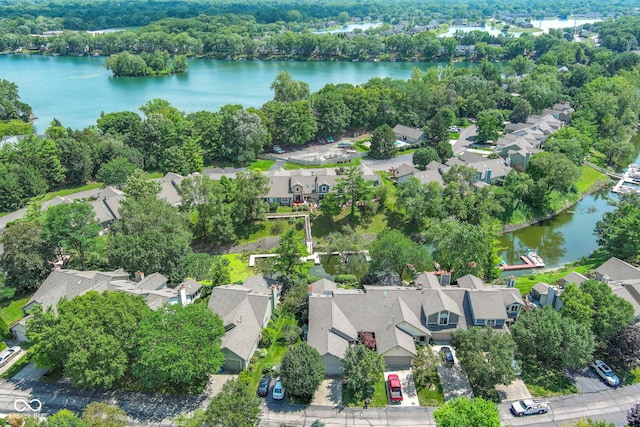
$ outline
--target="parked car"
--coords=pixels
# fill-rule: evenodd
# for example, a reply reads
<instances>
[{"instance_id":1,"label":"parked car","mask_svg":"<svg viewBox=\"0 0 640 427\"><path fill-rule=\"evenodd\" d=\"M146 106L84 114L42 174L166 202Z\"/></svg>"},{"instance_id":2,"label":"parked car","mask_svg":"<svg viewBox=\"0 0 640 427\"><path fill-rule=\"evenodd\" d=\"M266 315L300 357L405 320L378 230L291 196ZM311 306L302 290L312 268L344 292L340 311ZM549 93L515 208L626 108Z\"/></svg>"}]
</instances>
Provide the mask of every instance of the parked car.
<instances>
[{"instance_id":1,"label":"parked car","mask_svg":"<svg viewBox=\"0 0 640 427\"><path fill-rule=\"evenodd\" d=\"M445 346L440 349L440 353L442 357L443 361L444 361L449 364L453 364L454 362L454 357L452 351L449 347Z\"/></svg>"},{"instance_id":2,"label":"parked car","mask_svg":"<svg viewBox=\"0 0 640 427\"><path fill-rule=\"evenodd\" d=\"M274 145L273 148L273 152L277 154L281 154L285 153L285 150L283 149L278 145Z\"/></svg>"},{"instance_id":3,"label":"parked car","mask_svg":"<svg viewBox=\"0 0 640 427\"><path fill-rule=\"evenodd\" d=\"M6 364L11 359L21 352L21 347L17 346L14 346L1 351L0 354L0 366L2 366Z\"/></svg>"},{"instance_id":4,"label":"parked car","mask_svg":"<svg viewBox=\"0 0 640 427\"><path fill-rule=\"evenodd\" d=\"M342 141L337 144L338 149L339 148L351 148L353 144L347 141Z\"/></svg>"},{"instance_id":5,"label":"parked car","mask_svg":"<svg viewBox=\"0 0 640 427\"><path fill-rule=\"evenodd\" d=\"M511 408L511 412L516 416L520 416L538 414L543 414L549 412L549 402L545 400L537 399L524 399L512 403Z\"/></svg>"},{"instance_id":6,"label":"parked car","mask_svg":"<svg viewBox=\"0 0 640 427\"><path fill-rule=\"evenodd\" d=\"M521 376L522 372L522 371L516 359L513 359L512 362L512 367L514 374L515 375L519 377Z\"/></svg>"},{"instance_id":7,"label":"parked car","mask_svg":"<svg viewBox=\"0 0 640 427\"><path fill-rule=\"evenodd\" d=\"M280 400L284 399L286 391L282 384L280 380L278 380L275 385L273 389L272 396L274 400Z\"/></svg>"},{"instance_id":8,"label":"parked car","mask_svg":"<svg viewBox=\"0 0 640 427\"><path fill-rule=\"evenodd\" d=\"M398 375L394 374L390 374L387 378L387 386L391 403L399 403L403 401L403 396L401 387L401 383Z\"/></svg>"},{"instance_id":9,"label":"parked car","mask_svg":"<svg viewBox=\"0 0 640 427\"><path fill-rule=\"evenodd\" d=\"M258 396L263 397L267 396L268 394L270 384L271 380L271 376L265 375L260 380L257 392Z\"/></svg>"},{"instance_id":10,"label":"parked car","mask_svg":"<svg viewBox=\"0 0 640 427\"><path fill-rule=\"evenodd\" d=\"M591 366L598 376L599 375L609 386L616 387L620 384L620 380L615 374L612 369L601 360L596 360Z\"/></svg>"},{"instance_id":11,"label":"parked car","mask_svg":"<svg viewBox=\"0 0 640 427\"><path fill-rule=\"evenodd\" d=\"M457 126L450 126L448 130L450 131L448 132L459 132L460 130L461 129Z\"/></svg>"}]
</instances>

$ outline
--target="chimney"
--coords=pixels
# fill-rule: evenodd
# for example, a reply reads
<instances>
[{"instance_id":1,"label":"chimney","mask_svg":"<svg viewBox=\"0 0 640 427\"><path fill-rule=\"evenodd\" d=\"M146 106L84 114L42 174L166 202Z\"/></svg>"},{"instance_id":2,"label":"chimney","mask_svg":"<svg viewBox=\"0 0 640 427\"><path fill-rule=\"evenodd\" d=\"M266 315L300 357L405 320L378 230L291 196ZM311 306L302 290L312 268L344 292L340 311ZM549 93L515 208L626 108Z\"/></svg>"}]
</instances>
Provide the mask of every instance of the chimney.
<instances>
[{"instance_id":1,"label":"chimney","mask_svg":"<svg viewBox=\"0 0 640 427\"><path fill-rule=\"evenodd\" d=\"M135 274L135 282L141 282L144 278L144 273L140 271L137 271Z\"/></svg>"},{"instance_id":2,"label":"chimney","mask_svg":"<svg viewBox=\"0 0 640 427\"><path fill-rule=\"evenodd\" d=\"M486 169L485 172L485 182L488 184L492 183L491 182L491 174L492 170L490 169Z\"/></svg>"},{"instance_id":3,"label":"chimney","mask_svg":"<svg viewBox=\"0 0 640 427\"><path fill-rule=\"evenodd\" d=\"M178 289L180 298L180 303L183 305L181 306L185 306L188 304L186 292L186 287L185 285L181 285Z\"/></svg>"},{"instance_id":4,"label":"chimney","mask_svg":"<svg viewBox=\"0 0 640 427\"><path fill-rule=\"evenodd\" d=\"M441 278L441 285L443 286L447 286L451 284L451 273L449 272L445 272L440 276Z\"/></svg>"},{"instance_id":5,"label":"chimney","mask_svg":"<svg viewBox=\"0 0 640 427\"><path fill-rule=\"evenodd\" d=\"M515 286L515 278L514 276L510 276L508 279L507 286L509 288L514 288Z\"/></svg>"}]
</instances>

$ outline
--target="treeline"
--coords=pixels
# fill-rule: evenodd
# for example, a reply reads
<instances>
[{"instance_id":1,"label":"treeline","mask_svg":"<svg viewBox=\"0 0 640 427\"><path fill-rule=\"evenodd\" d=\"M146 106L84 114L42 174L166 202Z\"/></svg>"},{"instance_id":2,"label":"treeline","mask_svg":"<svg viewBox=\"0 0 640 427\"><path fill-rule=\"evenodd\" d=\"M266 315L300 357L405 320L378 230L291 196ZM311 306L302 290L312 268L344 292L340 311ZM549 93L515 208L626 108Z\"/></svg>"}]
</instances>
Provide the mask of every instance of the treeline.
<instances>
[{"instance_id":1,"label":"treeline","mask_svg":"<svg viewBox=\"0 0 640 427\"><path fill-rule=\"evenodd\" d=\"M188 67L188 62L186 56L182 55L177 55L172 57L166 52L156 51L153 53L144 53L140 55L133 55L128 52L124 52L112 55L105 60L105 68L111 70L114 76L149 76L173 74L186 72Z\"/></svg>"},{"instance_id":2,"label":"treeline","mask_svg":"<svg viewBox=\"0 0 640 427\"><path fill-rule=\"evenodd\" d=\"M79 2L59 1L44 3L33 1L22 2L18 4L5 0L0 5L0 28L14 27L11 33L33 34L54 30L88 30L140 26L169 17L188 18L204 15L218 15L227 13L252 15L260 23L291 22L309 23L337 18L342 13L347 13L352 17L364 18L368 16L388 22L406 17L429 19L433 16L449 19L467 18L475 21L505 13L518 13L539 19L551 14L565 17L570 14L581 14L595 12L611 13L616 12L628 13L638 6L626 1L619 0L603 3L583 1L563 1L551 3L539 0L522 4L501 0L489 3L481 0L452 1L445 4L431 0L408 0L360 2L354 1L339 2L332 0L319 2L313 1L287 1L275 3L267 3L253 0L229 2L221 1L206 2L202 1L139 1L116 3L107 1L91 2Z\"/></svg>"}]
</instances>

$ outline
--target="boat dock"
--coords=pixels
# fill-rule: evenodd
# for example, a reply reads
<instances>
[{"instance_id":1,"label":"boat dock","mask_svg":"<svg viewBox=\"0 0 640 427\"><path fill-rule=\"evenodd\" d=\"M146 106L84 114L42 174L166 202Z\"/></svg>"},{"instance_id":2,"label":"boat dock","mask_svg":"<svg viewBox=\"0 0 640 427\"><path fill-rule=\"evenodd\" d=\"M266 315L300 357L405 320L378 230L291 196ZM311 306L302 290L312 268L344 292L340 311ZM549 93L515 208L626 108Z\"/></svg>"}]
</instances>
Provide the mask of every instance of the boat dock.
<instances>
[{"instance_id":1,"label":"boat dock","mask_svg":"<svg viewBox=\"0 0 640 427\"><path fill-rule=\"evenodd\" d=\"M497 267L498 268L504 271L509 271L529 269L539 268L529 260L525 254L520 257L524 264L520 264L510 265L505 263Z\"/></svg>"},{"instance_id":2,"label":"boat dock","mask_svg":"<svg viewBox=\"0 0 640 427\"><path fill-rule=\"evenodd\" d=\"M640 165L635 164L631 164L624 173L616 185L612 188L612 192L623 194L626 193L635 193L640 194Z\"/></svg>"}]
</instances>

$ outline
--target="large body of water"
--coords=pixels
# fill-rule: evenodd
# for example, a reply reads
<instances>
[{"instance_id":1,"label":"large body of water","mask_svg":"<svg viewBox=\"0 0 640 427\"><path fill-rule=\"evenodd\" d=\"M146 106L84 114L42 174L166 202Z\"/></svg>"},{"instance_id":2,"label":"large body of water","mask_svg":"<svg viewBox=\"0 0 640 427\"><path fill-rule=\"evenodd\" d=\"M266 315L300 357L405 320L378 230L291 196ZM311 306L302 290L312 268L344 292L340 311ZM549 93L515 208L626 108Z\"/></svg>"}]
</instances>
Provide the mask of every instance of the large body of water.
<instances>
[{"instance_id":1,"label":"large body of water","mask_svg":"<svg viewBox=\"0 0 640 427\"><path fill-rule=\"evenodd\" d=\"M82 58L0 55L0 77L18 84L22 100L32 106L34 112L39 118L36 122L37 129L42 132L55 116L66 127L79 128L94 125L101 112L136 111L141 105L154 98L165 98L181 111L192 112L202 110L215 111L225 104L237 104L258 107L273 97L269 87L279 70L289 71L295 79L307 82L313 92L328 83L363 83L374 77L407 79L414 67L425 68L446 64L428 63L317 62L297 62L253 61L236 62L215 60L192 61L189 73L179 76L135 78L113 78L103 65L104 58L83 57ZM520 256L529 248L536 250L545 260L548 267L555 267L589 255L597 246L593 228L604 212L614 209L610 202L617 197L606 189L586 197L571 209L572 213L565 213L543 223L503 235L502 244L505 249L503 256L508 263L517 263ZM640 163L640 143L636 142L635 163Z\"/></svg>"},{"instance_id":2,"label":"large body of water","mask_svg":"<svg viewBox=\"0 0 640 427\"><path fill-rule=\"evenodd\" d=\"M290 72L294 79L307 82L312 91L317 91L328 83L342 83L361 84L374 77L400 79L408 79L414 67L424 69L434 66L445 66L446 63L375 62L254 61L192 60L187 74L158 77L112 77L111 72L104 69L104 57L67 57L0 55L0 78L14 82L18 85L22 101L30 105L38 118L35 123L37 130L41 132L46 129L53 118L57 118L65 127L82 128L95 124L101 112L137 111L139 107L155 97L165 99L181 111L192 112L204 110L216 111L225 104L240 104L246 107L259 107L274 97L270 85L280 70ZM473 66L467 63L459 63L455 66Z\"/></svg>"},{"instance_id":3,"label":"large body of water","mask_svg":"<svg viewBox=\"0 0 640 427\"><path fill-rule=\"evenodd\" d=\"M544 33L548 33L549 29L558 29L584 25L601 21L600 19L564 19L554 18L556 19L534 20L530 21L534 28L540 30L531 34L535 35ZM469 32L476 30L484 31L496 36L501 34L501 30L495 28L490 26L479 27L469 26L450 26L447 32L439 35L438 37L453 37L456 31ZM516 37L520 36L521 32L511 32Z\"/></svg>"}]
</instances>

